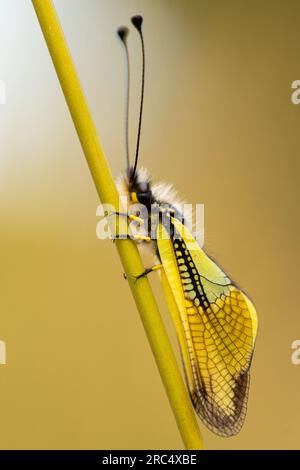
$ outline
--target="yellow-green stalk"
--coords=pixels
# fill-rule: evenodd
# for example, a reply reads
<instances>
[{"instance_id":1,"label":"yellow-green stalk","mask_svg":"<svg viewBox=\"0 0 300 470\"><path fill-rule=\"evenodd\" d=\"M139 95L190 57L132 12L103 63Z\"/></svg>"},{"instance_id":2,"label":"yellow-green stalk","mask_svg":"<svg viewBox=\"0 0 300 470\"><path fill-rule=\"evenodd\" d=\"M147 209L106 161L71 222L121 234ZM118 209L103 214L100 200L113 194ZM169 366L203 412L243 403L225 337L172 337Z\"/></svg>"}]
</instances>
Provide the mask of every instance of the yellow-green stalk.
<instances>
[{"instance_id":1,"label":"yellow-green stalk","mask_svg":"<svg viewBox=\"0 0 300 470\"><path fill-rule=\"evenodd\" d=\"M146 276L135 283L132 279L132 275L137 275L145 271L142 262L134 242L130 240L116 240L116 246L141 318L154 356L170 402L176 421L186 449L202 449L203 446L199 429L194 411L180 372L168 337L149 283ZM58 18L52 0L32 0L38 19L50 53L70 112L101 202L118 208L119 204L118 193L111 174L105 157L78 77Z\"/></svg>"}]
</instances>

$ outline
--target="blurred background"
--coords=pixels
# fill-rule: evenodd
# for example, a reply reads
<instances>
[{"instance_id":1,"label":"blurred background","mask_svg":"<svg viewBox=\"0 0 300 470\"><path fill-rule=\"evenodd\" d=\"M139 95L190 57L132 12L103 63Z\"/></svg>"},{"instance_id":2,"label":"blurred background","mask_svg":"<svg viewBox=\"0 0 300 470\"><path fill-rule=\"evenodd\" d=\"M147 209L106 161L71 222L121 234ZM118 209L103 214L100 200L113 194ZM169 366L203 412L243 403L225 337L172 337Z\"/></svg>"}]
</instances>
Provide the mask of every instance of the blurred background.
<instances>
[{"instance_id":1,"label":"blurred background","mask_svg":"<svg viewBox=\"0 0 300 470\"><path fill-rule=\"evenodd\" d=\"M124 166L123 118L124 114L124 59L115 31L120 24L128 24L132 14L143 13L147 60L145 106L141 145L141 163L151 171L154 180L165 180L174 184L189 203L205 203L205 245L207 250L254 301L259 315L260 327L253 364L248 411L244 427L237 437L226 439L215 436L200 423L206 447L210 449L300 448L299 403L300 367L291 363L291 343L300 337L299 309L297 300L299 253L299 197L300 107L291 103L291 83L300 78L299 39L299 1L167 0L54 0L113 174L117 176ZM0 367L0 445L2 449L68 448L73 449L182 449L182 443L136 309L113 244L96 238L98 198L31 3L25 0L0 0L0 79L6 83L7 103L0 106L0 339L7 343L7 364ZM131 149L135 146L140 88L141 54L138 36L134 30L129 38L132 77L130 127ZM151 280L178 358L177 342L158 282L154 274Z\"/></svg>"}]
</instances>

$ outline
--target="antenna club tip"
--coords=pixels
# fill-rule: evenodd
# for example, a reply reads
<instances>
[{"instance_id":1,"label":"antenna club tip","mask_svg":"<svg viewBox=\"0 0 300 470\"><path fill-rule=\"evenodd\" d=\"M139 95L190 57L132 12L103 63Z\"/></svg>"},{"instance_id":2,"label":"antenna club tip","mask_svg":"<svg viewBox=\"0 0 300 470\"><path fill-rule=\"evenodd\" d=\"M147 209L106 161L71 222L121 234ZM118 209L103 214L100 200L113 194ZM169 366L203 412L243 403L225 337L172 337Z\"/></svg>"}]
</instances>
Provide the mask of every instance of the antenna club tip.
<instances>
[{"instance_id":1,"label":"antenna club tip","mask_svg":"<svg viewBox=\"0 0 300 470\"><path fill-rule=\"evenodd\" d=\"M141 31L141 27L143 22L143 17L140 15L134 15L131 19L132 24L135 26L138 31Z\"/></svg>"},{"instance_id":2,"label":"antenna club tip","mask_svg":"<svg viewBox=\"0 0 300 470\"><path fill-rule=\"evenodd\" d=\"M128 28L124 26L118 28L117 33L122 42L126 43L125 42L126 40L129 32Z\"/></svg>"}]
</instances>

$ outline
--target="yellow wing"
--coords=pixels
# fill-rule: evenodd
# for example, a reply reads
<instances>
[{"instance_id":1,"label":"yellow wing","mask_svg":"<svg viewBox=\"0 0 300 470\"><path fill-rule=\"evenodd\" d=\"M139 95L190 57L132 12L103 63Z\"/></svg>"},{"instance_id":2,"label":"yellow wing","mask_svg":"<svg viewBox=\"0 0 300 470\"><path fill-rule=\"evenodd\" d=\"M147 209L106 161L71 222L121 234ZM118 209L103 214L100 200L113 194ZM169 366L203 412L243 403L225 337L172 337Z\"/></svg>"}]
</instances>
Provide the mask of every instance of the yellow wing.
<instances>
[{"instance_id":1,"label":"yellow wing","mask_svg":"<svg viewBox=\"0 0 300 470\"><path fill-rule=\"evenodd\" d=\"M169 308L172 314L180 344L187 382L191 398L196 411L208 427L218 435L229 436L239 433L245 417L249 383L249 372L257 330L257 318L255 308L245 294L234 285L226 275L205 253L199 246L187 228L176 219L172 219L172 236L163 225L159 223L157 240L159 253L164 269L162 281Z\"/></svg>"}]
</instances>

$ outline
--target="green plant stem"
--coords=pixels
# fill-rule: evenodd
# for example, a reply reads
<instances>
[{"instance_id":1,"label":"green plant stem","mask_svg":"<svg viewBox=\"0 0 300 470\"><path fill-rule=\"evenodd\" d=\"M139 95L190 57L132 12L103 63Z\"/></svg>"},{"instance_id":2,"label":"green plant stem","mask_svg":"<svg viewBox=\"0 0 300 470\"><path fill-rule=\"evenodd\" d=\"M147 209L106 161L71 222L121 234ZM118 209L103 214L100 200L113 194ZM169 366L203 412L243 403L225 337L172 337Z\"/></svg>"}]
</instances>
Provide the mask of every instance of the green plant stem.
<instances>
[{"instance_id":1,"label":"green plant stem","mask_svg":"<svg viewBox=\"0 0 300 470\"><path fill-rule=\"evenodd\" d=\"M183 381L170 343L153 294L146 276L136 283L132 279L132 275L137 275L145 270L134 242L130 240L116 240L116 246L141 318L176 420L180 432L186 449L199 449L203 448L200 432L190 399ZM105 157L85 98L58 18L52 0L31 0L34 7L51 56L84 153L99 196L102 203L119 207L119 197Z\"/></svg>"}]
</instances>

